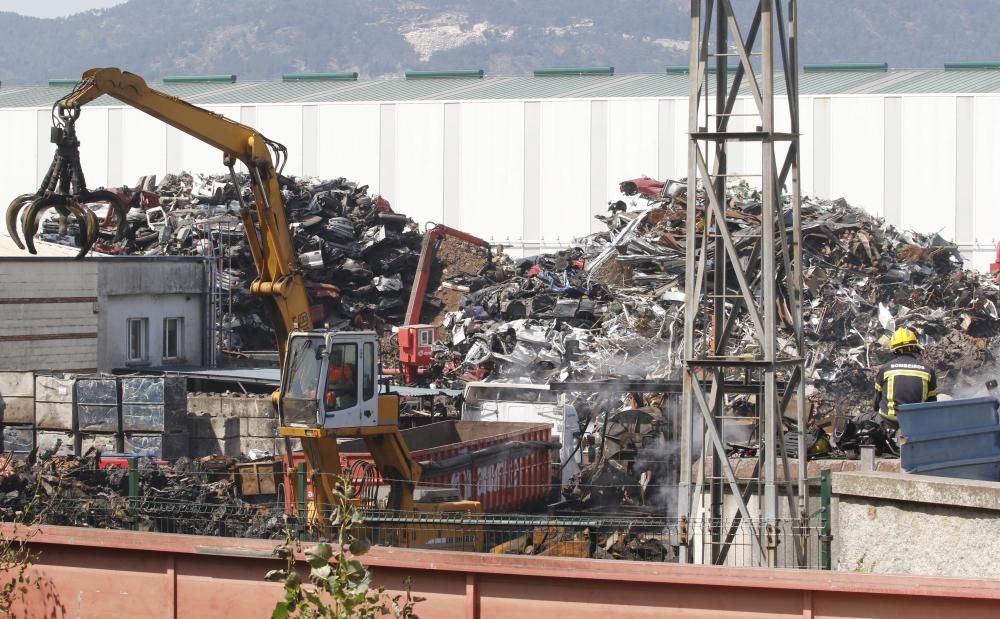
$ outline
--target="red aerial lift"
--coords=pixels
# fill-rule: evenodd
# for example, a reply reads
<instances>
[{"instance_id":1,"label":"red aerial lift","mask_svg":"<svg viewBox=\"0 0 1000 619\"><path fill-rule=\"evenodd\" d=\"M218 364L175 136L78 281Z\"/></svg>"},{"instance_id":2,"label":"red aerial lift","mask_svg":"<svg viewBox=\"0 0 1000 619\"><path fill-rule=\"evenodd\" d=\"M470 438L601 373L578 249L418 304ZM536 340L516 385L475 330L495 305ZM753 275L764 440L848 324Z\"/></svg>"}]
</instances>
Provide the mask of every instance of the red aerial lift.
<instances>
[{"instance_id":1,"label":"red aerial lift","mask_svg":"<svg viewBox=\"0 0 1000 619\"><path fill-rule=\"evenodd\" d=\"M438 249L443 241L449 237L458 239L468 244L485 248L488 253L488 261L493 256L490 243L475 236L441 224L436 224L425 231L421 252L404 320L404 325L398 329L399 358L403 379L406 384L415 384L420 376L428 374L432 358L432 347L435 340L435 326L421 323L421 311Z\"/></svg>"}]
</instances>

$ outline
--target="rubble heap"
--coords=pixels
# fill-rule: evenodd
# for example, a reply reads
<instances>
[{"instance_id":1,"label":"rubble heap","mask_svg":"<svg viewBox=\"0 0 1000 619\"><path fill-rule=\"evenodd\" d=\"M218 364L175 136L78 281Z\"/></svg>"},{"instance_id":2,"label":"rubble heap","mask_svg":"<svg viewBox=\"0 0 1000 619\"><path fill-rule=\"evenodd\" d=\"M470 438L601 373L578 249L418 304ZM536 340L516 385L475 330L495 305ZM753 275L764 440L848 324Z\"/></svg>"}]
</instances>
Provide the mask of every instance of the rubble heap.
<instances>
[{"instance_id":1,"label":"rubble heap","mask_svg":"<svg viewBox=\"0 0 1000 619\"><path fill-rule=\"evenodd\" d=\"M627 199L612 204L609 215L598 217L609 229L579 240L577 248L517 260L510 276L495 283L483 278L462 277L459 283L467 289L461 309L444 317L444 339L436 354L448 378L458 381L486 377L511 380L582 380L624 376L660 379L679 378L681 365L685 236L687 187L671 180L650 193L622 183ZM909 325L926 341L926 358L938 368L942 390L955 393L980 381L979 373L1000 351L1000 290L990 277L966 270L956 246L938 236L901 231L843 201L804 200L802 206L803 254L808 396L815 406L814 417L857 411L869 404L871 370L887 359L886 340L896 326ZM760 224L760 195L743 182L730 187L726 221L736 236L752 234ZM791 338L789 314L778 319L783 338ZM736 334L750 342L750 325L737 325ZM752 245L737 243L741 255L750 256ZM699 213L706 198L699 192Z\"/></svg>"},{"instance_id":2,"label":"rubble heap","mask_svg":"<svg viewBox=\"0 0 1000 619\"><path fill-rule=\"evenodd\" d=\"M325 181L281 176L282 193L294 243L309 288L314 322L339 330L352 326L368 328L401 324L418 258L422 238L416 223L404 215L394 212L384 197L368 194L368 186L340 178ZM225 312L221 326L224 350L274 349L273 330L260 299L249 294L249 286L257 274L239 217L240 201L253 206L254 200L247 175L237 175L236 186L228 176L169 174L157 183L155 177L143 177L135 188L124 187L113 190L129 201L128 229L123 240L115 243L110 225L102 230L102 241L93 247L96 253L131 255L191 255L217 258L221 267L219 279ZM75 245L73 220L62 235L57 229L61 222L54 218L43 223L41 239Z\"/></svg>"},{"instance_id":3,"label":"rubble heap","mask_svg":"<svg viewBox=\"0 0 1000 619\"><path fill-rule=\"evenodd\" d=\"M158 463L144 458L139 460L137 477L138 485L134 506L130 504L128 471L124 468L100 468L96 451L83 457L53 457L45 455L18 462L6 461L7 473L0 480L0 521L13 521L16 513L27 508L43 524L108 528L132 528L138 530L207 535L279 539L283 534L283 511L272 506L256 505L239 498L233 470L234 459L219 457L208 457L197 460L182 458L171 464Z\"/></svg>"}]
</instances>

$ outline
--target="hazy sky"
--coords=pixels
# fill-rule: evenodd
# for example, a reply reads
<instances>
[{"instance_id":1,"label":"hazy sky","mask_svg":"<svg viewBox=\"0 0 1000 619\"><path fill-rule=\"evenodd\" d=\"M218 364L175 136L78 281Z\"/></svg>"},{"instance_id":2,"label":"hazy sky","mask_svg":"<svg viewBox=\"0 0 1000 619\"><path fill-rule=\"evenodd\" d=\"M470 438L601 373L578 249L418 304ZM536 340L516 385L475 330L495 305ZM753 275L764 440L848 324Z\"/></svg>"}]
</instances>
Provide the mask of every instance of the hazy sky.
<instances>
[{"instance_id":1,"label":"hazy sky","mask_svg":"<svg viewBox=\"0 0 1000 619\"><path fill-rule=\"evenodd\" d=\"M0 11L16 12L23 15L44 18L58 17L93 9L110 7L124 2L127 0L0 0Z\"/></svg>"}]
</instances>

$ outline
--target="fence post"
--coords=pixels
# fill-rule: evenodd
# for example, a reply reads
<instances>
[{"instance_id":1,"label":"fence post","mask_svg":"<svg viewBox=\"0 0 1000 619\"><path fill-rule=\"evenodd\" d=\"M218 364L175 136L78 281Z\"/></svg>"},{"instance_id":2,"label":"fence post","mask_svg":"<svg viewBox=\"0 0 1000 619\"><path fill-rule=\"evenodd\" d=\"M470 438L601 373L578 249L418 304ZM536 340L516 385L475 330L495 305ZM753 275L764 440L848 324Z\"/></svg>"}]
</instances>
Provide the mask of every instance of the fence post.
<instances>
[{"instance_id":1,"label":"fence post","mask_svg":"<svg viewBox=\"0 0 1000 619\"><path fill-rule=\"evenodd\" d=\"M306 481L306 463L302 462L297 465L297 491L296 495L297 501L297 521L300 531L304 530L308 517L306 499L307 486Z\"/></svg>"},{"instance_id":2,"label":"fence post","mask_svg":"<svg viewBox=\"0 0 1000 619\"><path fill-rule=\"evenodd\" d=\"M821 521L820 544L820 557L821 569L828 570L832 569L831 544L832 540L831 529L831 477L829 469L822 469L820 475Z\"/></svg>"},{"instance_id":3,"label":"fence post","mask_svg":"<svg viewBox=\"0 0 1000 619\"><path fill-rule=\"evenodd\" d=\"M133 521L132 529L136 529L138 524L134 521L137 509L138 479L137 472L138 458L131 456L128 460L128 481L129 503L129 511L130 517Z\"/></svg>"}]
</instances>

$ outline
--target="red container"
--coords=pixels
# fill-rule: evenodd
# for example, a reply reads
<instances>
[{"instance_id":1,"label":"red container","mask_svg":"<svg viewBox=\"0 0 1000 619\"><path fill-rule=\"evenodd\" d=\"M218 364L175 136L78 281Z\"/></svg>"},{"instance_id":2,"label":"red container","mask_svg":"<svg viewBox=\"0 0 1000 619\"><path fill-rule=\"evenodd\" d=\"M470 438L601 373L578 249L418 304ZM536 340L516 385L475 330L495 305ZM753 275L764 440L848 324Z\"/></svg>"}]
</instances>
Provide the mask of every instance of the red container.
<instances>
[{"instance_id":1,"label":"red container","mask_svg":"<svg viewBox=\"0 0 1000 619\"><path fill-rule=\"evenodd\" d=\"M480 501L485 512L515 512L526 507L547 501L552 485L552 452L548 449L531 449L524 455L515 450L489 458L489 464L470 464L442 475L426 470L419 485L434 488L456 488L460 499ZM471 454L495 445L517 442L550 442L551 425L527 422L445 421L400 431L414 459L420 462L441 462L460 455ZM342 470L347 470L358 460L373 461L363 439L342 443L339 447ZM302 452L295 452L286 471L285 487L286 510L293 511L291 489L295 479L289 475L304 458ZM307 482L307 498L312 498L312 486Z\"/></svg>"},{"instance_id":2,"label":"red container","mask_svg":"<svg viewBox=\"0 0 1000 619\"><path fill-rule=\"evenodd\" d=\"M129 460L137 456L104 456L102 455L98 461L98 468L102 469L111 468L127 468ZM153 460L151 461L161 467L167 466L168 462L161 460Z\"/></svg>"}]
</instances>

